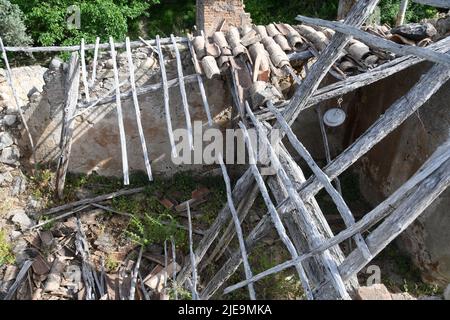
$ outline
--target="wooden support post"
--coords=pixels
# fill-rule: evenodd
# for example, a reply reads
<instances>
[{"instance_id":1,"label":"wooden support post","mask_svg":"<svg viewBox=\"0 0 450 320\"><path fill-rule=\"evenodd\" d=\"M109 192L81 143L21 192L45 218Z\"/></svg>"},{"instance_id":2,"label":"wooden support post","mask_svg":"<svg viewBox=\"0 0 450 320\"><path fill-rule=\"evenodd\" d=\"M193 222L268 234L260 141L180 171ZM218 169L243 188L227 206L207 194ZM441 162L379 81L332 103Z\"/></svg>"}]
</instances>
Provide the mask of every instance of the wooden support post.
<instances>
[{"instance_id":1,"label":"wooden support post","mask_svg":"<svg viewBox=\"0 0 450 320\"><path fill-rule=\"evenodd\" d=\"M249 264L247 255L247 251L245 247L245 242L243 236L242 229L240 224L239 217L233 202L232 192L230 180L224 163L220 153L218 156L219 163L221 167L223 176L225 182L227 195L227 202L229 207L232 214L232 218L234 223L236 232L238 239L243 261L244 268L246 279L252 278L252 272ZM249 284L248 289L251 300L256 300L256 296L253 284Z\"/></svg>"},{"instance_id":2,"label":"wooden support post","mask_svg":"<svg viewBox=\"0 0 450 320\"><path fill-rule=\"evenodd\" d=\"M183 68L180 53L174 36L171 34L173 48L174 48L177 64L178 76L179 78L180 90L186 121L186 125L188 133L188 138L190 149L192 150L194 149L193 138L192 125L187 96L186 90L184 82Z\"/></svg>"},{"instance_id":3,"label":"wooden support post","mask_svg":"<svg viewBox=\"0 0 450 320\"><path fill-rule=\"evenodd\" d=\"M164 95L164 101L166 120L167 128L172 151L172 157L177 158L177 153L175 144L174 139L172 125L170 110L169 90L166 71L165 66L165 62L161 46L161 42L158 34L156 37L156 44L158 52L159 59L161 71L162 80Z\"/></svg>"},{"instance_id":4,"label":"wooden support post","mask_svg":"<svg viewBox=\"0 0 450 320\"><path fill-rule=\"evenodd\" d=\"M113 38L110 36L111 58L112 56L114 74L114 78L116 90L116 104L117 110L120 139L122 159L122 163L124 180L124 185L129 185L129 173L127 152L126 139L122 110L119 77L115 47Z\"/></svg>"},{"instance_id":5,"label":"wooden support post","mask_svg":"<svg viewBox=\"0 0 450 320\"><path fill-rule=\"evenodd\" d=\"M320 233L314 227L314 223L309 222L312 218L305 205L297 193L292 182L290 180L282 166L272 146L267 138L266 134L261 124L257 120L253 114L248 104L247 105L247 112L250 116L254 125L257 128L259 137L268 149L271 161L281 180L282 186L286 189L290 199L295 205L296 211L302 221L302 226L308 238L310 238L313 246L317 245L323 241L320 236ZM341 298L348 299L349 297L344 284L337 271L337 266L331 257L329 251L324 251L322 259L324 264L328 269L327 271L333 280L334 285L336 289L341 295Z\"/></svg>"},{"instance_id":6,"label":"wooden support post","mask_svg":"<svg viewBox=\"0 0 450 320\"><path fill-rule=\"evenodd\" d=\"M80 77L80 63L78 53L74 52L72 54L68 69L66 76L65 86L66 90L65 105L64 104L60 149L61 147L61 152L58 165L56 180L56 192L58 197L62 200L64 191L65 181L70 159L73 135L75 122L72 117L75 113L78 100Z\"/></svg>"},{"instance_id":7,"label":"wooden support post","mask_svg":"<svg viewBox=\"0 0 450 320\"><path fill-rule=\"evenodd\" d=\"M399 26L404 24L404 21L406 12L408 5L409 0L402 0L400 6L396 21L396 26Z\"/></svg>"},{"instance_id":8,"label":"wooden support post","mask_svg":"<svg viewBox=\"0 0 450 320\"><path fill-rule=\"evenodd\" d=\"M127 36L126 41L126 45L128 64L132 94L133 98L133 102L135 110L136 118L140 140L144 158L144 161L148 177L151 182L153 180L151 167L146 142L142 125L141 114L140 109L139 102L136 90L135 75L135 70L132 57L132 53L129 39Z\"/></svg>"},{"instance_id":9,"label":"wooden support post","mask_svg":"<svg viewBox=\"0 0 450 320\"><path fill-rule=\"evenodd\" d=\"M85 94L85 98L87 102L90 102L89 85L88 86L87 76L88 78L86 65L85 50L85 42L84 38L81 39L80 54L81 60L82 74L82 78Z\"/></svg>"},{"instance_id":10,"label":"wooden support post","mask_svg":"<svg viewBox=\"0 0 450 320\"><path fill-rule=\"evenodd\" d=\"M73 46L61 46L39 47L5 47L6 52L25 52L29 53L44 52L72 52L80 50L80 45ZM145 44L140 41L135 41L131 42L131 47L134 48L156 44L156 40L149 40L145 42ZM161 38L160 41L161 45L166 45L172 43L172 38ZM183 43L188 41L188 39L184 37L175 37L177 43ZM99 49L110 49L110 43L107 43L98 45ZM114 48L118 49L125 48L125 43L116 43ZM95 49L95 44L85 45L85 50L91 50Z\"/></svg>"}]
</instances>

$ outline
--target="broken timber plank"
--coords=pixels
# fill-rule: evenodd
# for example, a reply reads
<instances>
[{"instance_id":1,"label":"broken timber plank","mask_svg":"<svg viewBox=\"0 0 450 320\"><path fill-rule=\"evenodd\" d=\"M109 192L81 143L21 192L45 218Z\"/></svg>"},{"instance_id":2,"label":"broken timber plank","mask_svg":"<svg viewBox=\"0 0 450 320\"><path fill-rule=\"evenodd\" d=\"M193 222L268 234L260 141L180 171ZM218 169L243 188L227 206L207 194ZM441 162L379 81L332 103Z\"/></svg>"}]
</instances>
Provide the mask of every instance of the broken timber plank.
<instances>
[{"instance_id":1,"label":"broken timber plank","mask_svg":"<svg viewBox=\"0 0 450 320\"><path fill-rule=\"evenodd\" d=\"M120 139L122 160L122 165L124 180L124 185L129 185L129 176L128 159L127 152L125 131L122 112L120 87L116 53L115 48L114 41L112 37L110 37L111 55L113 63L114 76L114 80L116 89L116 102L118 121Z\"/></svg>"},{"instance_id":2,"label":"broken timber plank","mask_svg":"<svg viewBox=\"0 0 450 320\"><path fill-rule=\"evenodd\" d=\"M151 167L146 142L142 125L141 115L138 97L137 94L136 89L135 70L132 58L132 53L129 39L127 36L126 41L126 48L128 63L128 67L129 71L131 88L133 97L133 102L135 110L136 118L140 140L144 158L144 162L149 180L151 181L153 180Z\"/></svg>"},{"instance_id":3,"label":"broken timber plank","mask_svg":"<svg viewBox=\"0 0 450 320\"><path fill-rule=\"evenodd\" d=\"M446 0L411 0L414 2L422 4L436 7L441 8L450 8L450 1Z\"/></svg>"},{"instance_id":4,"label":"broken timber plank","mask_svg":"<svg viewBox=\"0 0 450 320\"><path fill-rule=\"evenodd\" d=\"M141 188L119 190L115 192L103 195L97 196L98 197L84 199L70 203L65 204L54 208L50 209L44 213L38 216L44 216L54 214L65 210L69 210L76 207L88 204L100 202L112 199L121 196L131 195L142 192L146 189L143 187L139 187Z\"/></svg>"},{"instance_id":5,"label":"broken timber plank","mask_svg":"<svg viewBox=\"0 0 450 320\"><path fill-rule=\"evenodd\" d=\"M222 170L222 174L225 182L227 195L227 201L231 212L237 235L242 256L245 274L247 279L252 278L252 272L248 260L247 253L243 236L242 229L240 224L239 217L233 202L231 185L229 177L224 163L221 154L219 154L218 159ZM253 284L249 284L248 288L249 294L251 300L256 300L256 296Z\"/></svg>"},{"instance_id":6,"label":"broken timber plank","mask_svg":"<svg viewBox=\"0 0 450 320\"><path fill-rule=\"evenodd\" d=\"M416 46L402 45L385 39L379 36L376 36L349 25L343 23L328 21L316 18L310 18L299 15L296 19L305 23L331 28L342 34L350 35L363 42L371 47L389 51L401 56L408 55L412 55L423 58L430 61L443 64L450 66L450 55L436 52L428 49Z\"/></svg>"},{"instance_id":7,"label":"broken timber plank","mask_svg":"<svg viewBox=\"0 0 450 320\"><path fill-rule=\"evenodd\" d=\"M283 187L286 189L290 199L295 205L297 212L304 221L302 225L307 226L304 230L310 239L311 237L312 245L316 245L322 241L320 238L318 230L315 230L314 225L308 221L311 218L305 205L298 195L293 184L286 173L281 164L261 125L254 116L248 104L247 105L247 112L250 116L254 125L258 129L259 136L263 143L267 146L272 164L280 177ZM334 260L330 258L330 253L326 250L323 254L324 265L326 265L333 279L335 288L340 294L343 299L348 299L349 297L344 284L337 271L337 265L333 265ZM310 298L312 298L311 294Z\"/></svg>"},{"instance_id":8,"label":"broken timber plank","mask_svg":"<svg viewBox=\"0 0 450 320\"><path fill-rule=\"evenodd\" d=\"M171 35L173 47L174 49L177 63L178 77L179 75L180 92L182 97L182 101L185 115L188 134L188 138L190 149L194 150L193 138L192 125L187 96L184 80L183 69L180 53L174 36Z\"/></svg>"},{"instance_id":9,"label":"broken timber plank","mask_svg":"<svg viewBox=\"0 0 450 320\"><path fill-rule=\"evenodd\" d=\"M89 84L92 88L95 84L97 73L98 56L99 50L100 39L101 38L97 37L94 49L94 55L92 69L91 80Z\"/></svg>"},{"instance_id":10,"label":"broken timber plank","mask_svg":"<svg viewBox=\"0 0 450 320\"><path fill-rule=\"evenodd\" d=\"M320 168L316 163L308 151L298 139L280 113L275 109L271 103L268 103L269 108L275 115L280 124L282 129L286 134L291 144L298 153L306 162L314 174L324 187L332 199L336 206L347 227L349 227L356 222L354 217L341 195L333 186L329 178ZM366 258L371 260L372 256L361 234L357 234L354 238L356 244ZM257 123L256 118L251 113L252 120Z\"/></svg>"},{"instance_id":11,"label":"broken timber plank","mask_svg":"<svg viewBox=\"0 0 450 320\"><path fill-rule=\"evenodd\" d=\"M295 262L300 262L305 260L324 250L342 242L357 233L367 230L374 225L387 216L391 215L400 202L409 196L418 185L423 184L423 181L433 174L438 169L450 160L450 153L449 144L447 141L447 150L443 145L431 156L416 174L384 201L355 224L351 227L344 230L334 237L325 241L321 246L313 249L294 260L290 260L264 271L254 276L250 282L255 282L267 276L281 271L293 266ZM249 281L247 280L231 286L225 289L227 293L242 287L248 285Z\"/></svg>"},{"instance_id":12,"label":"broken timber plank","mask_svg":"<svg viewBox=\"0 0 450 320\"><path fill-rule=\"evenodd\" d=\"M188 202L187 207L188 223L189 229L188 234L189 232L189 248L191 261L192 275L192 287L191 285L192 300L198 300L197 283L197 264L195 260L195 256L193 248L193 237L192 233L193 231L192 224L192 220L190 208L189 204Z\"/></svg>"},{"instance_id":13,"label":"broken timber plank","mask_svg":"<svg viewBox=\"0 0 450 320\"><path fill-rule=\"evenodd\" d=\"M166 121L169 139L171 146L172 153L172 157L176 158L177 156L176 146L175 145L170 111L169 90L166 71L164 58L161 46L161 42L158 34L156 37L156 44L158 52L159 59L161 72L162 80L164 95L164 101Z\"/></svg>"},{"instance_id":14,"label":"broken timber plank","mask_svg":"<svg viewBox=\"0 0 450 320\"><path fill-rule=\"evenodd\" d=\"M65 92L66 93L61 132L61 152L58 164L56 182L56 188L57 196L62 199L64 191L65 181L70 159L75 121L74 121L72 117L75 113L78 99L79 91L80 74L78 53L73 52L71 58L66 76Z\"/></svg>"},{"instance_id":15,"label":"broken timber plank","mask_svg":"<svg viewBox=\"0 0 450 320\"><path fill-rule=\"evenodd\" d=\"M196 55L192 44L191 41L191 37L189 36L188 46L190 51L191 56L197 75L197 79L202 99L209 126L213 126L213 121L211 115L210 108L206 94L206 93L202 76L202 71Z\"/></svg>"},{"instance_id":16,"label":"broken timber plank","mask_svg":"<svg viewBox=\"0 0 450 320\"><path fill-rule=\"evenodd\" d=\"M249 164L255 179L258 185L266 205L268 207L271 219L282 241L293 258L298 256L297 250L287 235L286 230L277 212L273 203L270 198L267 188L261 175L256 165L256 161L254 157L254 150L252 146L250 137L246 128L242 122L238 124L243 131L244 137L246 142L249 156ZM309 282L302 265L300 264L295 266L301 280L302 285L309 299L313 299Z\"/></svg>"}]
</instances>

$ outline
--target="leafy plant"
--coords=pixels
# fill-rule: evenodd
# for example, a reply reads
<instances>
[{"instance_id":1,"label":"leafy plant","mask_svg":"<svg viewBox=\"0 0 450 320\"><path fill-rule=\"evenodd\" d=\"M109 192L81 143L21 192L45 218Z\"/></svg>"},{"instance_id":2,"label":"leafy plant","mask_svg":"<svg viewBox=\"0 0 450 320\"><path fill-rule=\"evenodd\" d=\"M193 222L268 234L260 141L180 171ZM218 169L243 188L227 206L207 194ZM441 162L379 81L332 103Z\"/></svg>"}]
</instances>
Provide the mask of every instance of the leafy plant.
<instances>
[{"instance_id":1,"label":"leafy plant","mask_svg":"<svg viewBox=\"0 0 450 320\"><path fill-rule=\"evenodd\" d=\"M0 0L0 35L5 45L16 46L23 46L30 45L32 41L31 37L27 34L25 25L23 20L24 16L18 5L12 4L7 0Z\"/></svg>"},{"instance_id":2,"label":"leafy plant","mask_svg":"<svg viewBox=\"0 0 450 320\"><path fill-rule=\"evenodd\" d=\"M146 213L141 217L133 216L130 222L130 227L125 233L129 236L131 240L141 245L146 246L156 243L162 243L173 238L177 244L181 244L185 243L186 236L184 232L178 228L176 220L170 214L164 214L154 217L147 213Z\"/></svg>"},{"instance_id":3,"label":"leafy plant","mask_svg":"<svg viewBox=\"0 0 450 320\"><path fill-rule=\"evenodd\" d=\"M102 41L107 41L110 35L118 40L122 40L136 25L140 17L148 15L147 10L152 5L160 0L43 0L13 0L13 2L20 6L26 17L26 23L34 40L38 43L45 46L56 45L68 45L79 44L82 38L91 43L95 42L95 39L98 35ZM68 13L68 8L75 5L79 8L81 24L79 29L71 27L67 22L71 13Z\"/></svg>"},{"instance_id":4,"label":"leafy plant","mask_svg":"<svg viewBox=\"0 0 450 320\"><path fill-rule=\"evenodd\" d=\"M15 260L15 258L10 245L6 240L6 238L5 234L3 230L0 230L0 267L4 265L5 264L13 264Z\"/></svg>"}]
</instances>

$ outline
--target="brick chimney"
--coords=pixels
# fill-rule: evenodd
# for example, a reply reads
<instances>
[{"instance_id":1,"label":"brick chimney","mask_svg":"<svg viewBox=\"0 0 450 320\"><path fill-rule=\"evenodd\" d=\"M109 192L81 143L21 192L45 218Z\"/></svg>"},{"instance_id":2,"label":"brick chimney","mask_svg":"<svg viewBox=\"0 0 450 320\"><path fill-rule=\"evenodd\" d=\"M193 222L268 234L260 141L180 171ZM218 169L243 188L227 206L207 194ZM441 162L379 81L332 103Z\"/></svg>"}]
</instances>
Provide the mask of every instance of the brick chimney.
<instances>
[{"instance_id":1,"label":"brick chimney","mask_svg":"<svg viewBox=\"0 0 450 320\"><path fill-rule=\"evenodd\" d=\"M222 31L227 31L230 26L234 26L239 27L247 24L251 24L250 14L246 13L244 9L245 7L243 0L197 0L197 28L200 30L204 30L207 35L211 34L219 28L223 23Z\"/></svg>"}]
</instances>

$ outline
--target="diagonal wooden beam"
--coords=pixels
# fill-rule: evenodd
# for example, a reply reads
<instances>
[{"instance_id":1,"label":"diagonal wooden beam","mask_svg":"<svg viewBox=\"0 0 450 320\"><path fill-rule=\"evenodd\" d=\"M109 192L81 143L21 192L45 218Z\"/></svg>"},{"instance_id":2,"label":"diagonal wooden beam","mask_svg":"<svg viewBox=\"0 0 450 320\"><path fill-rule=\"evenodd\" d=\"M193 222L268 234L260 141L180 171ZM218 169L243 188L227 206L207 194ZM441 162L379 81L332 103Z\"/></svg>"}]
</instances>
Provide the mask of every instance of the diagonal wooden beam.
<instances>
[{"instance_id":1,"label":"diagonal wooden beam","mask_svg":"<svg viewBox=\"0 0 450 320\"><path fill-rule=\"evenodd\" d=\"M429 49L415 46L403 45L387 40L383 38L361 30L352 26L339 22L334 22L316 18L311 18L299 15L296 19L299 21L309 24L333 29L340 33L349 35L363 42L373 48L389 51L401 56L412 55L434 62L450 66L450 55L443 53L439 53Z\"/></svg>"}]
</instances>

